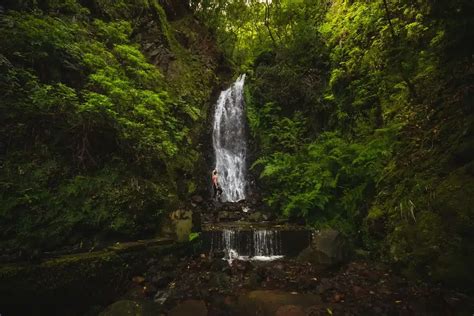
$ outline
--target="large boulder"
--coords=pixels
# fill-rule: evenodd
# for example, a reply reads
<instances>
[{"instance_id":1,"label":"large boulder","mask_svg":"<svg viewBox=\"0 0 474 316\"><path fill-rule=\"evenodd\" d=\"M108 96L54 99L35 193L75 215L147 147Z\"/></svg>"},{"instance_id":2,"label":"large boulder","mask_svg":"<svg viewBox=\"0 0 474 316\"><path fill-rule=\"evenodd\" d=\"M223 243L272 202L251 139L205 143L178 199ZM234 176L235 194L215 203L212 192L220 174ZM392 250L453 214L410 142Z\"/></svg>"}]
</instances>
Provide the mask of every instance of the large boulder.
<instances>
[{"instance_id":1,"label":"large boulder","mask_svg":"<svg viewBox=\"0 0 474 316\"><path fill-rule=\"evenodd\" d=\"M307 261L317 266L328 267L340 264L345 262L350 258L351 252L350 242L338 231L331 229L326 229L317 234L310 245L299 254L298 260L303 261Z\"/></svg>"}]
</instances>

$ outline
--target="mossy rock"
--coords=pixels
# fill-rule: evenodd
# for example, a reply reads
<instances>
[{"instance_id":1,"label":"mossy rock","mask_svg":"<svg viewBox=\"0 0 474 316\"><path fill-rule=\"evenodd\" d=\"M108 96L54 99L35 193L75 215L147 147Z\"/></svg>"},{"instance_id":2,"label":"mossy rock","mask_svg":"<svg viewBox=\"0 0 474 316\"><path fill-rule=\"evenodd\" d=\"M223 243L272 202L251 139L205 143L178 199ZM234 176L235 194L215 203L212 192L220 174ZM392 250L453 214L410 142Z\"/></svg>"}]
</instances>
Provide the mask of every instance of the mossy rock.
<instances>
[{"instance_id":1,"label":"mossy rock","mask_svg":"<svg viewBox=\"0 0 474 316\"><path fill-rule=\"evenodd\" d=\"M303 250L298 256L298 260L309 262L318 267L329 267L341 264L347 261L351 255L351 249L348 240L338 231L330 229L323 230L315 237L310 246Z\"/></svg>"}]
</instances>

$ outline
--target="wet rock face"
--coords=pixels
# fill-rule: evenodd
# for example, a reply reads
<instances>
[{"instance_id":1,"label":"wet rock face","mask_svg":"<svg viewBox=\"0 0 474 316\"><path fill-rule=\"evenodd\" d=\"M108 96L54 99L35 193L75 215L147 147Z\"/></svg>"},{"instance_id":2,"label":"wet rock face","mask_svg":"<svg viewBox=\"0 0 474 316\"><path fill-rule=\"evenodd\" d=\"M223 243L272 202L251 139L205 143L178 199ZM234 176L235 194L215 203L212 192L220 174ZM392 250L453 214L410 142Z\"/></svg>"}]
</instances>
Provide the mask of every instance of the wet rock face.
<instances>
[{"instance_id":1,"label":"wet rock face","mask_svg":"<svg viewBox=\"0 0 474 316\"><path fill-rule=\"evenodd\" d=\"M218 220L219 222L234 221L241 219L241 215L239 213L230 211L220 211L222 212L218 212Z\"/></svg>"},{"instance_id":2,"label":"wet rock face","mask_svg":"<svg viewBox=\"0 0 474 316\"><path fill-rule=\"evenodd\" d=\"M141 277L133 277L130 282L136 291L133 297L125 296L134 304L121 302L114 307L130 311L129 315L150 315L145 313L150 307L157 308L159 312L151 315L245 315L277 315L281 316L318 315L406 315L472 315L472 301L462 294L445 291L432 285L410 285L407 280L397 275L387 266L372 261L354 261L343 265L338 269L324 270L309 263L290 259L284 259L274 262L253 262L234 260L230 266L222 259L201 254L181 259L170 255L157 257L148 261L148 271ZM165 285L156 283L156 288L150 294L145 291L154 278L167 275L169 283ZM143 299L153 303L149 307L142 305ZM107 316L124 315L122 314L102 314ZM110 312L111 306L106 310Z\"/></svg>"},{"instance_id":3,"label":"wet rock face","mask_svg":"<svg viewBox=\"0 0 474 316\"><path fill-rule=\"evenodd\" d=\"M193 196L189 202L192 207L200 211L209 222L216 222L219 217L223 219L219 221L228 221L247 220L250 215L254 213L258 213L258 219L262 221L270 220L276 218L275 214L267 210L261 211L266 209L262 203L249 200L242 200L238 202L223 202L212 200L205 200L200 196ZM211 214L213 216L206 216Z\"/></svg>"},{"instance_id":4,"label":"wet rock face","mask_svg":"<svg viewBox=\"0 0 474 316\"><path fill-rule=\"evenodd\" d=\"M252 213L248 216L248 220L253 222L257 222L264 221L264 217L262 213L257 211L257 212Z\"/></svg>"},{"instance_id":5,"label":"wet rock face","mask_svg":"<svg viewBox=\"0 0 474 316\"><path fill-rule=\"evenodd\" d=\"M331 229L321 231L318 235L316 235L309 247L305 249L299 254L298 259L301 261L307 261L317 266L328 267L341 264L345 262L350 258L351 250L348 240L338 231Z\"/></svg>"}]
</instances>

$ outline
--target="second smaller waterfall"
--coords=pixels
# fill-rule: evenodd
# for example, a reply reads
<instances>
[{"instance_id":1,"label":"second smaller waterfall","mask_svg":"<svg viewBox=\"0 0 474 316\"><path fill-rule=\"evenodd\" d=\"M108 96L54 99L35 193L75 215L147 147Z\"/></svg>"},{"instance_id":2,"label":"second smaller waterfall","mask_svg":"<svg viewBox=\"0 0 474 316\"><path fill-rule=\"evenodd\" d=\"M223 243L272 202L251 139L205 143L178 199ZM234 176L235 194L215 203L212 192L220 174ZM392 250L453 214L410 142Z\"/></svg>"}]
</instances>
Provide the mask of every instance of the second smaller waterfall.
<instances>
[{"instance_id":1,"label":"second smaller waterfall","mask_svg":"<svg viewBox=\"0 0 474 316\"><path fill-rule=\"evenodd\" d=\"M254 256L269 256L280 255L282 254L281 247L281 239L279 231L263 230L254 231L253 237L254 247Z\"/></svg>"},{"instance_id":2,"label":"second smaller waterfall","mask_svg":"<svg viewBox=\"0 0 474 316\"><path fill-rule=\"evenodd\" d=\"M226 229L222 231L213 232L211 239L211 252L223 251L225 256L224 258L230 263L235 259L244 260L253 260L266 261L278 259L283 257L281 242L281 232L276 230L237 231Z\"/></svg>"}]
</instances>

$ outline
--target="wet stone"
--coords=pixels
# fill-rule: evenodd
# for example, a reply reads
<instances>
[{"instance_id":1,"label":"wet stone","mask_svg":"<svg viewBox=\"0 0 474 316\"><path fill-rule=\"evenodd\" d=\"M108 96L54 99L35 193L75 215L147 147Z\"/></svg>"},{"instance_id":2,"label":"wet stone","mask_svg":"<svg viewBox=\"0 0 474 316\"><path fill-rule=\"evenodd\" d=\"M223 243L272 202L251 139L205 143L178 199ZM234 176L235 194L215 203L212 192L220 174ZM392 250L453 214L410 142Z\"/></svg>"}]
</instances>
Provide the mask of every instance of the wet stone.
<instances>
[{"instance_id":1,"label":"wet stone","mask_svg":"<svg viewBox=\"0 0 474 316\"><path fill-rule=\"evenodd\" d=\"M178 259L174 256L173 255L169 255L164 257L159 261L159 267L161 270L168 271L176 269L176 267L178 263Z\"/></svg>"},{"instance_id":2,"label":"wet stone","mask_svg":"<svg viewBox=\"0 0 474 316\"><path fill-rule=\"evenodd\" d=\"M168 315L171 316L190 316L188 315L197 316L207 316L208 312L207 308L204 301L200 300L187 300L182 302L172 309L171 310Z\"/></svg>"},{"instance_id":3,"label":"wet stone","mask_svg":"<svg viewBox=\"0 0 474 316\"><path fill-rule=\"evenodd\" d=\"M314 239L310 246L302 251L298 257L299 261L306 261L311 263L314 265L324 267L329 267L341 264L347 261L350 255L350 248L347 240L339 231L328 229L320 232Z\"/></svg>"},{"instance_id":4,"label":"wet stone","mask_svg":"<svg viewBox=\"0 0 474 316\"><path fill-rule=\"evenodd\" d=\"M167 273L163 272L161 273L156 275L151 278L151 283L157 287L159 288L164 287L170 283L175 277L175 273Z\"/></svg>"},{"instance_id":5,"label":"wet stone","mask_svg":"<svg viewBox=\"0 0 474 316\"><path fill-rule=\"evenodd\" d=\"M194 203L199 204L203 203L204 201L203 197L199 195L195 195L191 197L191 199Z\"/></svg>"},{"instance_id":6,"label":"wet stone","mask_svg":"<svg viewBox=\"0 0 474 316\"><path fill-rule=\"evenodd\" d=\"M260 212L256 211L258 212L251 213L248 217L248 220L252 222L257 222L264 221L264 215Z\"/></svg>"},{"instance_id":7,"label":"wet stone","mask_svg":"<svg viewBox=\"0 0 474 316\"><path fill-rule=\"evenodd\" d=\"M279 307L275 314L275 316L305 316L307 315L302 307L294 305L286 305Z\"/></svg>"},{"instance_id":8,"label":"wet stone","mask_svg":"<svg viewBox=\"0 0 474 316\"><path fill-rule=\"evenodd\" d=\"M106 310L99 314L99 316L131 316L129 315L138 316L152 316L160 314L160 310L158 305L154 303L149 301L131 300L123 300L114 303L107 307Z\"/></svg>"},{"instance_id":9,"label":"wet stone","mask_svg":"<svg viewBox=\"0 0 474 316\"><path fill-rule=\"evenodd\" d=\"M219 222L232 221L236 221L240 219L241 217L241 215L239 213L230 211L222 211L218 213L218 220Z\"/></svg>"},{"instance_id":10,"label":"wet stone","mask_svg":"<svg viewBox=\"0 0 474 316\"><path fill-rule=\"evenodd\" d=\"M210 271L221 271L225 270L228 266L228 263L224 260L220 258L216 258L211 261Z\"/></svg>"},{"instance_id":11,"label":"wet stone","mask_svg":"<svg viewBox=\"0 0 474 316\"><path fill-rule=\"evenodd\" d=\"M287 309L291 309L296 312L298 310L303 310L303 309L322 302L320 297L318 295L310 294L303 294L279 291L271 290L255 290L239 297L238 304L239 313L250 315L253 314L257 311L262 311L262 315L275 315L280 308L284 311ZM290 308L288 307L282 308L289 305L295 306ZM281 310L279 315L284 315Z\"/></svg>"},{"instance_id":12,"label":"wet stone","mask_svg":"<svg viewBox=\"0 0 474 316\"><path fill-rule=\"evenodd\" d=\"M225 290L228 290L231 284L230 279L228 275L222 272L216 272L211 274L209 285L214 288Z\"/></svg>"},{"instance_id":13,"label":"wet stone","mask_svg":"<svg viewBox=\"0 0 474 316\"><path fill-rule=\"evenodd\" d=\"M146 246L146 244L142 242L128 242L120 243L118 242L114 245L109 247L109 249L118 253L121 253L135 251L144 249Z\"/></svg>"}]
</instances>

